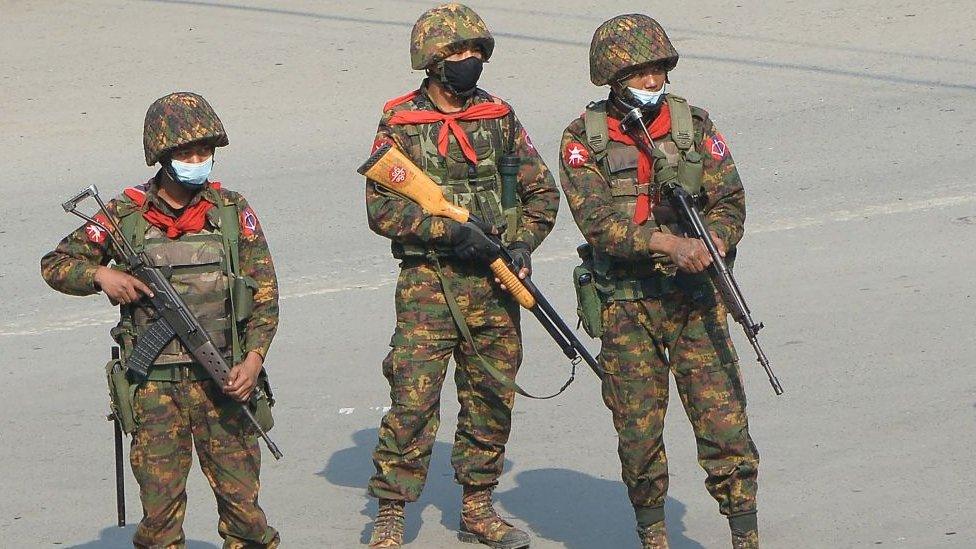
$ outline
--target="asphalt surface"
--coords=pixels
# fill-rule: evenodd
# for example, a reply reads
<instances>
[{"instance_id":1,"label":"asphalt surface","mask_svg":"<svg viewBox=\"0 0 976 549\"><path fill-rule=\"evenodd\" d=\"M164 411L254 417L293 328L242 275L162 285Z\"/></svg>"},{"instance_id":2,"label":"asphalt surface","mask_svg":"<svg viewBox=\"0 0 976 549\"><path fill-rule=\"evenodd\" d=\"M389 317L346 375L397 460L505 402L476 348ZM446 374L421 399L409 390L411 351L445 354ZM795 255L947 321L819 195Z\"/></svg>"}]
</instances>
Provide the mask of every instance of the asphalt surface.
<instances>
[{"instance_id":1,"label":"asphalt surface","mask_svg":"<svg viewBox=\"0 0 976 549\"><path fill-rule=\"evenodd\" d=\"M414 89L421 75L409 70L408 31L429 2L201 2L186 0L34 2L0 1L0 371L4 387L0 405L0 546L126 547L134 527L115 529L112 443L102 366L108 355L113 311L103 296L72 298L52 292L38 276L38 258L78 224L60 210L60 201L92 182L108 197L151 176L140 150L143 114L152 100L174 90L191 89L210 99L227 126L232 145L218 152L215 176L248 197L270 238L282 288L281 325L268 364L279 398L274 435L286 458L264 461L261 501L288 547L354 547L366 539L375 505L364 494L376 432L389 392L379 368L393 327L392 285L397 268L386 243L365 226L362 179L353 171L367 156L383 101ZM972 132L976 118L976 6L964 0L949 0L932 7L911 2L833 0L800 2L676 2L652 6L683 56L672 76L673 90L709 110L728 141L748 191L749 217L735 272L756 316L768 325L761 339L788 393L775 398L741 334L736 334L747 391L752 432L761 453L760 523L765 547L975 547L974 470L973 270L976 217ZM615 436L594 376L584 370L566 395L550 403L518 400L506 471L496 494L503 513L532 533L533 547L602 548L634 547L633 517L619 475ZM511 101L547 161L555 168L562 129L604 92L588 83L588 41L600 21L644 7L628 2L472 2L496 34L497 47L481 86ZM704 489L688 422L674 397L666 432L671 473L667 518L674 548L727 546L727 527ZM444 389L442 426L422 501L409 506L407 538L410 547L454 548L460 496L448 462L457 406L452 388ZM569 277L580 235L564 204L555 230L536 255L534 280L569 319L575 310ZM527 315L523 386L541 391L558 387L569 370L560 353ZM196 467L190 475L186 531L190 548L218 547L215 506L206 482ZM140 517L136 485L130 475L127 499L131 524Z\"/></svg>"}]
</instances>

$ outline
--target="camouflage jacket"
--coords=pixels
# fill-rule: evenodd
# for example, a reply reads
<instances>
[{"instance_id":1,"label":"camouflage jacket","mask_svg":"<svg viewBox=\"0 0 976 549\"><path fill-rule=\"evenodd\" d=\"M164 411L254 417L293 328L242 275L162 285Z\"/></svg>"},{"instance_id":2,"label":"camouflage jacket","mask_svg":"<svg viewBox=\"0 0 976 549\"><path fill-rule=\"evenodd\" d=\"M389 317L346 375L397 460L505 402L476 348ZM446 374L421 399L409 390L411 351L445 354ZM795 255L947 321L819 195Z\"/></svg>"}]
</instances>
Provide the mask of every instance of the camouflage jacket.
<instances>
[{"instance_id":1,"label":"camouflage jacket","mask_svg":"<svg viewBox=\"0 0 976 549\"><path fill-rule=\"evenodd\" d=\"M222 188L216 189L208 185L193 198L192 205L204 198L216 204L221 200L236 206L241 215L241 228L239 250L241 274L252 277L259 285L255 292L253 312L245 325L243 352L255 351L265 357L277 329L279 316L277 280L269 248L263 230L252 209L242 195ZM86 224L66 236L55 249L41 258L41 273L46 282L55 290L71 295L84 296L100 292L94 280L96 269L111 262L122 263L109 241L95 227ZM161 172L147 183L146 200L168 216L176 217L176 213L158 194L156 178L163 176ZM121 194L105 205L112 216L138 207L126 194ZM215 230L217 209L210 209L206 222Z\"/></svg>"},{"instance_id":2,"label":"camouflage jacket","mask_svg":"<svg viewBox=\"0 0 976 549\"><path fill-rule=\"evenodd\" d=\"M663 229L650 222L640 225L635 224L628 215L616 206L610 191L609 177L604 165L597 161L588 143L583 116L570 123L562 135L560 162L560 181L577 224L587 242L611 256L631 261L649 258L653 253L649 247L652 234ZM699 107L691 107L695 136L695 149L703 155L703 183L708 199L704 212L704 218L708 226L732 249L743 236L746 212L744 190L734 162L724 138L711 121L707 112ZM585 148L582 155L578 155L570 166L570 149L578 146ZM609 106L609 115L619 119L622 115Z\"/></svg>"},{"instance_id":3,"label":"camouflage jacket","mask_svg":"<svg viewBox=\"0 0 976 549\"><path fill-rule=\"evenodd\" d=\"M522 204L520 228L513 241L525 242L532 251L538 247L554 226L558 208L559 194L553 176L532 143L513 111L512 115L499 119L505 142L510 132L514 132L514 151L522 160L518 180L518 192ZM448 247L458 226L454 220L433 216L414 203L385 191L369 180L366 187L366 203L369 226L377 234L401 243ZM408 134L404 126L392 126L387 123L395 113L404 110L436 110L427 94L425 82L417 96L384 112L377 131L375 144L391 140L419 166L424 167L420 139L429 139L436 144L441 123L416 125L423 134L419 139ZM485 124L492 121L467 121L458 123L470 136L483 128L498 127ZM479 90L464 108L483 102L505 103L500 99ZM457 147L453 134L450 138L451 147ZM477 139L472 139L472 144L477 147Z\"/></svg>"}]
</instances>

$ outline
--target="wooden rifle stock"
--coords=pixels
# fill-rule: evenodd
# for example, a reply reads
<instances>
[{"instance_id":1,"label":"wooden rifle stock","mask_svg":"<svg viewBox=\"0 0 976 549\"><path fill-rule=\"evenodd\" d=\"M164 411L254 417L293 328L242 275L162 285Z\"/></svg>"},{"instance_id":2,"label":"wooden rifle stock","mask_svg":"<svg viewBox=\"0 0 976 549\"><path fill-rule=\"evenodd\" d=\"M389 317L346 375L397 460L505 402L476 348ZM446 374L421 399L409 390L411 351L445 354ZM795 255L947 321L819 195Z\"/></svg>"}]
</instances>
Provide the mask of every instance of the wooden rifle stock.
<instances>
[{"instance_id":1,"label":"wooden rifle stock","mask_svg":"<svg viewBox=\"0 0 976 549\"><path fill-rule=\"evenodd\" d=\"M463 224L473 217L467 210L448 201L444 196L439 186L395 146L391 143L384 143L371 156L357 171L388 190L414 202L433 215L449 218ZM494 275L501 281L519 304L527 309L532 309L536 304L535 298L518 277L508 266L501 256L491 262L489 266Z\"/></svg>"}]
</instances>

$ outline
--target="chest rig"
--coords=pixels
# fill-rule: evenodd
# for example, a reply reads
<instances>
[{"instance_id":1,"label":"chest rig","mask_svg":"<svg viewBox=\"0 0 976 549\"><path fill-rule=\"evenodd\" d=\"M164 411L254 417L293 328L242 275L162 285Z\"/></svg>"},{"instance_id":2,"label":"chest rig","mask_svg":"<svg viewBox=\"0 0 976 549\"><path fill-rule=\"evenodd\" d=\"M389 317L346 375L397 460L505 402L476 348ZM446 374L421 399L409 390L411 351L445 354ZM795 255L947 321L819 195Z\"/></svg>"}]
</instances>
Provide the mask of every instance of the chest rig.
<instances>
[{"instance_id":1,"label":"chest rig","mask_svg":"<svg viewBox=\"0 0 976 549\"><path fill-rule=\"evenodd\" d=\"M439 185L445 197L454 204L464 208L492 225L506 227L501 239L506 245L512 242L518 230L521 216L521 199L516 191L517 181L514 172L503 178L500 167L506 160L514 157L515 142L513 114L504 117L461 123L477 156L477 163L468 162L455 138L450 138L447 154L441 157L437 147L437 135L441 123L403 125L402 129L409 139L406 154ZM428 256L431 252L441 256L453 255L450 249L428 249L422 246L392 242L393 254L398 258ZM435 108L422 93L414 99L419 109L431 110Z\"/></svg>"},{"instance_id":2,"label":"chest rig","mask_svg":"<svg viewBox=\"0 0 976 549\"><path fill-rule=\"evenodd\" d=\"M169 272L169 280L212 339L224 357L237 363L241 358L241 336L238 324L250 316L253 306L253 292L257 284L248 277L241 277L239 262L239 214L236 206L222 200L207 213L207 224L203 230L174 239L168 238L164 231L148 223L137 207L120 214L120 228L137 253L144 252L156 266L163 267ZM117 329L124 353L130 352L140 336L158 317L151 307L134 305L122 307L122 318ZM195 362L191 355L175 337L162 351L150 371L150 379L168 380L167 366L187 365ZM208 378L204 370L193 377Z\"/></svg>"},{"instance_id":3,"label":"chest rig","mask_svg":"<svg viewBox=\"0 0 976 549\"><path fill-rule=\"evenodd\" d=\"M638 180L637 169L639 153L637 147L610 140L607 119L606 100L589 104L583 116L588 144L592 150L594 157L608 181L615 206L621 213L629 218L633 217L639 194L648 193L652 198L660 197L663 184L676 182L693 194L698 194L702 187L703 171L702 156L694 147L702 138L696 134L690 107L685 99L669 94L666 98L671 117L671 130L666 136L656 139L653 160L653 177L650 183L641 186ZM618 300L640 299L648 295L660 293L661 276L675 275L676 268L665 254L655 254L650 261L627 261L611 257L593 248L592 253L592 266L596 280L602 292ZM645 223L658 226L653 214ZM663 232L672 232L668 225L659 225Z\"/></svg>"}]
</instances>

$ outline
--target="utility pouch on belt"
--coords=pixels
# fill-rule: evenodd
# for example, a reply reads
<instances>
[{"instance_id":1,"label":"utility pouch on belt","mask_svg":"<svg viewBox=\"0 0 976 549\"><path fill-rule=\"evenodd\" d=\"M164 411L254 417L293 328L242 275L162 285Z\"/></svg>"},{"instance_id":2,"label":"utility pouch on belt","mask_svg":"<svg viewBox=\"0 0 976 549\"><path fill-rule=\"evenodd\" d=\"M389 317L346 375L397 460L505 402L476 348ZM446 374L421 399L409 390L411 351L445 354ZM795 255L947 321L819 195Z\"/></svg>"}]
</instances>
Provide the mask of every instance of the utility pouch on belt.
<instances>
[{"instance_id":1,"label":"utility pouch on belt","mask_svg":"<svg viewBox=\"0 0 976 549\"><path fill-rule=\"evenodd\" d=\"M120 358L116 358L118 354L117 348L113 348L113 359L106 364L106 371L110 400L110 411L118 420L122 431L127 434L132 433L136 427L133 405L134 396L138 383L133 382L129 377Z\"/></svg>"},{"instance_id":2,"label":"utility pouch on belt","mask_svg":"<svg viewBox=\"0 0 976 549\"><path fill-rule=\"evenodd\" d=\"M603 335L602 313L603 303L596 284L592 261L592 250L589 244L583 244L576 248L583 262L573 270L573 281L577 297L577 313L581 324L588 335L594 338L599 338Z\"/></svg>"},{"instance_id":3,"label":"utility pouch on belt","mask_svg":"<svg viewBox=\"0 0 976 549\"><path fill-rule=\"evenodd\" d=\"M270 431L274 427L274 422L271 409L274 405L274 398L266 372L264 370L259 374L258 385L262 391L260 398L250 405L251 409L255 416L260 427L266 432Z\"/></svg>"}]
</instances>

